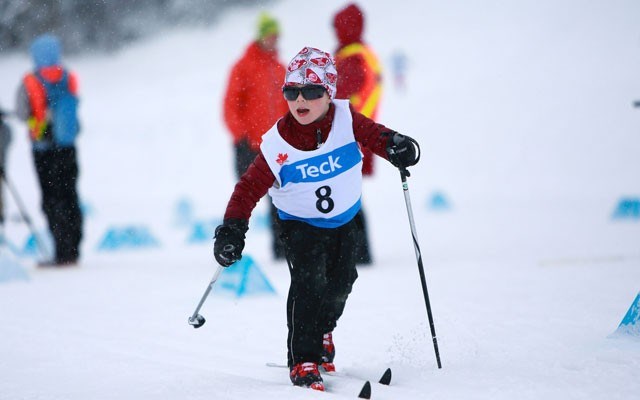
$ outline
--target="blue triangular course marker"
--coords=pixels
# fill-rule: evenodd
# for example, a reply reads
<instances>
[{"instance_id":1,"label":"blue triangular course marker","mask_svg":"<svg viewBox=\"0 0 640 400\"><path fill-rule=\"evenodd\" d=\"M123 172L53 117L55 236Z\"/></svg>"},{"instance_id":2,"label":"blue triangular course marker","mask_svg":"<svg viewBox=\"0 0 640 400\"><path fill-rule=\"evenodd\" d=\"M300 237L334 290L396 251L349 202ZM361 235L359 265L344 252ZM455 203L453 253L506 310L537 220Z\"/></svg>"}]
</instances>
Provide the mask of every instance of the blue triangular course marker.
<instances>
[{"instance_id":1,"label":"blue triangular course marker","mask_svg":"<svg viewBox=\"0 0 640 400\"><path fill-rule=\"evenodd\" d=\"M222 222L221 218L208 221L197 221L191 224L189 236L187 240L188 243L197 243L208 242L212 241L215 232L215 228Z\"/></svg>"},{"instance_id":2,"label":"blue triangular course marker","mask_svg":"<svg viewBox=\"0 0 640 400\"><path fill-rule=\"evenodd\" d=\"M640 292L639 292L617 329L616 332L617 333L627 334L635 336L640 336Z\"/></svg>"},{"instance_id":3,"label":"blue triangular course marker","mask_svg":"<svg viewBox=\"0 0 640 400\"><path fill-rule=\"evenodd\" d=\"M441 192L433 192L429 200L429 209L436 211L442 211L449 210L451 207L450 203L445 194Z\"/></svg>"},{"instance_id":4,"label":"blue triangular course marker","mask_svg":"<svg viewBox=\"0 0 640 400\"><path fill-rule=\"evenodd\" d=\"M33 233L30 233L21 249L20 254L21 256L32 257L38 257L42 255L42 251L36 238ZM40 232L38 237L45 242L43 244L46 248L46 252L50 253L53 246L53 240L49 232Z\"/></svg>"},{"instance_id":5,"label":"blue triangular course marker","mask_svg":"<svg viewBox=\"0 0 640 400\"><path fill-rule=\"evenodd\" d=\"M276 294L275 290L253 259L250 255L245 255L238 262L223 270L214 287L214 292L220 294L229 294L239 298L247 295L266 294Z\"/></svg>"},{"instance_id":6,"label":"blue triangular course marker","mask_svg":"<svg viewBox=\"0 0 640 400\"><path fill-rule=\"evenodd\" d=\"M618 219L640 219L640 198L621 198L611 218Z\"/></svg>"},{"instance_id":7,"label":"blue triangular course marker","mask_svg":"<svg viewBox=\"0 0 640 400\"><path fill-rule=\"evenodd\" d=\"M113 227L107 230L100 243L99 242L98 250L104 250L111 251L125 249L134 249L148 247L155 247L159 246L159 242L155 238L150 232L148 228L143 226L129 226L125 227Z\"/></svg>"},{"instance_id":8,"label":"blue triangular course marker","mask_svg":"<svg viewBox=\"0 0 640 400\"><path fill-rule=\"evenodd\" d=\"M20 263L11 257L4 254L0 254L0 283L6 282L14 280L18 280L29 281L29 275Z\"/></svg>"},{"instance_id":9,"label":"blue triangular course marker","mask_svg":"<svg viewBox=\"0 0 640 400\"><path fill-rule=\"evenodd\" d=\"M27 238L24 245L22 250L22 254L26 256L36 256L39 254L38 245L34 235L30 234Z\"/></svg>"}]
</instances>

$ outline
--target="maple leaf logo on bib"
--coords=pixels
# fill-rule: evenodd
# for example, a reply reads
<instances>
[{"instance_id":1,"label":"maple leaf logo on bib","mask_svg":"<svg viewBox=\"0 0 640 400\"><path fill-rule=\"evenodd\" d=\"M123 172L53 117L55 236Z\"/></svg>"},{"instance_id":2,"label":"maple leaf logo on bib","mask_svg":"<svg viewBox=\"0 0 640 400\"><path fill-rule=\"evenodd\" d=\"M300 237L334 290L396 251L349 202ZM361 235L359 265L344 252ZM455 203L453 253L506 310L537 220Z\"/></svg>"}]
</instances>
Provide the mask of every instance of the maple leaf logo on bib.
<instances>
[{"instance_id":1,"label":"maple leaf logo on bib","mask_svg":"<svg viewBox=\"0 0 640 400\"><path fill-rule=\"evenodd\" d=\"M285 154L279 153L277 158L276 161L279 165L283 165L288 159L288 155L286 152Z\"/></svg>"}]
</instances>

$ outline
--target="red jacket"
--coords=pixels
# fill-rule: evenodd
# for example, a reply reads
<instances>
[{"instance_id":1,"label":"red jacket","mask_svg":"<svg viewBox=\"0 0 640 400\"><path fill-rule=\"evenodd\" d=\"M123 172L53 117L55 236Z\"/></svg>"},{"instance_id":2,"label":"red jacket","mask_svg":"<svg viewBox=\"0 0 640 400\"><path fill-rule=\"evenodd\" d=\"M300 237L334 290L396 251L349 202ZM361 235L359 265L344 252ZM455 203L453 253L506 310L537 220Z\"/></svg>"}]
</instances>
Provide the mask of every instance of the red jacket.
<instances>
[{"instance_id":1,"label":"red jacket","mask_svg":"<svg viewBox=\"0 0 640 400\"><path fill-rule=\"evenodd\" d=\"M263 49L254 41L247 49L245 53L233 67L230 75L224 101L224 120L233 137L234 144L246 138L254 151L258 151L262 135L270 129L279 117L289 111L281 90L285 74L285 67L278 61L277 52L270 52Z\"/></svg>"},{"instance_id":2,"label":"red jacket","mask_svg":"<svg viewBox=\"0 0 640 400\"><path fill-rule=\"evenodd\" d=\"M236 185L227 207L224 217L225 220L230 218L248 220L258 201L265 195L276 180L261 151ZM336 107L331 103L328 114L320 121L307 125L300 125L289 112L279 121L277 127L280 134L287 143L300 150L309 151L317 148L317 131L320 130L323 144L325 142L332 125ZM388 160L386 149L390 133L393 131L355 111L350 107L353 120L353 128L355 139L363 147L369 149L376 154Z\"/></svg>"},{"instance_id":3,"label":"red jacket","mask_svg":"<svg viewBox=\"0 0 640 400\"><path fill-rule=\"evenodd\" d=\"M351 4L335 15L333 25L340 45L335 53L338 76L336 99L349 99L357 111L372 119L376 120L381 91L381 73L380 64L372 50L364 44L362 37L364 26L364 18L362 12L355 4ZM363 161L363 175L373 175L373 157L367 150L363 149L365 157Z\"/></svg>"},{"instance_id":4,"label":"red jacket","mask_svg":"<svg viewBox=\"0 0 640 400\"><path fill-rule=\"evenodd\" d=\"M360 54L356 54L345 58L336 57L336 68L338 72L337 94L336 97L342 99L348 99L354 94L361 90L365 83L366 65L366 61ZM364 18L362 12L355 4L351 4L339 12L334 17L333 25L339 43L335 55L337 56L343 48L355 43L363 44Z\"/></svg>"}]
</instances>

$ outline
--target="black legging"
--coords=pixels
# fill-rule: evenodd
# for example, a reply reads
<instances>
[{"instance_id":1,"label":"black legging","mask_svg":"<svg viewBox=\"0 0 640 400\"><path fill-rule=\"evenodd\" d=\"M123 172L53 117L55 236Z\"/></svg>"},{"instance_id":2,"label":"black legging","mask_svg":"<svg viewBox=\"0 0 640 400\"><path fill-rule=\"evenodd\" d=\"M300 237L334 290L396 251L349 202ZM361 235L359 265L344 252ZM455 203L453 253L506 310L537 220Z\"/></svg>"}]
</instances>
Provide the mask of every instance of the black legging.
<instances>
[{"instance_id":1,"label":"black legging","mask_svg":"<svg viewBox=\"0 0 640 400\"><path fill-rule=\"evenodd\" d=\"M338 228L328 229L314 227L302 221L281 221L282 237L291 277L291 282L287 301L288 349L288 362L290 366L302 362L319 362L322 354L322 334L332 332L344 310L348 296L357 277L354 248L356 226L354 220Z\"/></svg>"},{"instance_id":2,"label":"black legging","mask_svg":"<svg viewBox=\"0 0 640 400\"><path fill-rule=\"evenodd\" d=\"M60 263L77 261L79 254L79 248L82 237L82 215L79 203L77 190L78 167L75 147L65 147L33 152L36 170L40 185L42 196L42 208L48 221L49 228L53 236L55 247L55 261Z\"/></svg>"}]
</instances>

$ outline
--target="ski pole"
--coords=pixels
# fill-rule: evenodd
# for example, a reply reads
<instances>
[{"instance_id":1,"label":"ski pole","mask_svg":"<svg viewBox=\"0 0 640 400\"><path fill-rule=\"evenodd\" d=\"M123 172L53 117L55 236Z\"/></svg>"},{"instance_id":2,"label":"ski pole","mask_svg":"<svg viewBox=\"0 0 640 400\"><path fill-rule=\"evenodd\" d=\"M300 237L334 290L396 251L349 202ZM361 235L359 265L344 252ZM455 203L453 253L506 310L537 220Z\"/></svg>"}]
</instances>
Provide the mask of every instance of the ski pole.
<instances>
[{"instance_id":1,"label":"ski pole","mask_svg":"<svg viewBox=\"0 0 640 400\"><path fill-rule=\"evenodd\" d=\"M27 212L22 201L17 192L17 191L5 174L2 174L2 178L5 182L15 201L20 213L23 220L28 226L45 260L50 258L43 241L37 233Z\"/></svg>"},{"instance_id":2,"label":"ski pole","mask_svg":"<svg viewBox=\"0 0 640 400\"><path fill-rule=\"evenodd\" d=\"M214 284L217 280L221 272L224 267L219 265L215 272L194 312L190 318L189 316L188 323L196 329L202 326L206 321L204 317L198 313L201 308L209 294Z\"/></svg>"},{"instance_id":3,"label":"ski pole","mask_svg":"<svg viewBox=\"0 0 640 400\"><path fill-rule=\"evenodd\" d=\"M4 119L6 117L17 117L17 115L15 111L11 111L3 110L0 109L0 121Z\"/></svg>"},{"instance_id":4,"label":"ski pole","mask_svg":"<svg viewBox=\"0 0 640 400\"><path fill-rule=\"evenodd\" d=\"M0 120L6 116L12 115L13 113L9 111L7 111L0 109Z\"/></svg>"},{"instance_id":5,"label":"ski pole","mask_svg":"<svg viewBox=\"0 0 640 400\"><path fill-rule=\"evenodd\" d=\"M411 203L407 179L410 174L406 167L399 167L403 190L414 246L422 287L432 339L438 368L442 368L433 317L428 292L422 258L417 236ZM417 163L420 157L420 149L418 144L415 140L408 138L416 147L418 151L415 163ZM395 154L392 149L390 152L390 157L395 156Z\"/></svg>"}]
</instances>

